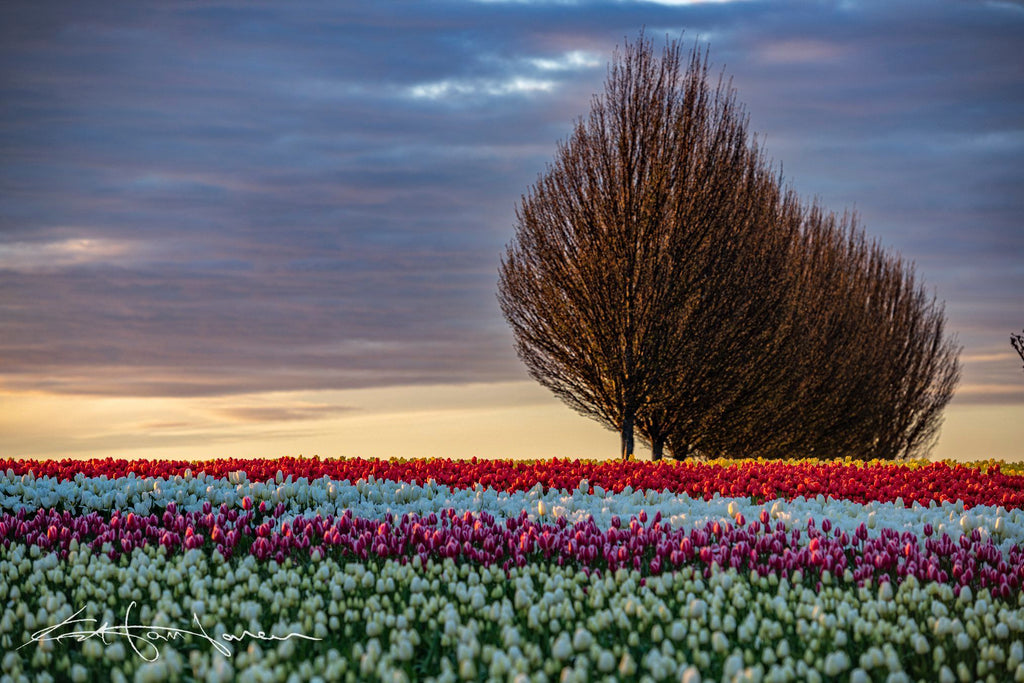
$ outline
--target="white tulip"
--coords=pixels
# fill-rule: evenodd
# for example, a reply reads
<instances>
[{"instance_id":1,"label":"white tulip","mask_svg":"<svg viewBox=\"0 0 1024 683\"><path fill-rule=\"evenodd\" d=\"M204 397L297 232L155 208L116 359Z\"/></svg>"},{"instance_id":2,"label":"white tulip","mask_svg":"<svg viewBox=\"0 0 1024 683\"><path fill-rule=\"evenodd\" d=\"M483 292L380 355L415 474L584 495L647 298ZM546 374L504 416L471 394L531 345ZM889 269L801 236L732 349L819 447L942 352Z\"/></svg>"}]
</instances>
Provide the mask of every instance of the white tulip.
<instances>
[{"instance_id":1,"label":"white tulip","mask_svg":"<svg viewBox=\"0 0 1024 683\"><path fill-rule=\"evenodd\" d=\"M702 683L702 678L699 670L694 666L690 665L683 670L680 679L680 683Z\"/></svg>"}]
</instances>

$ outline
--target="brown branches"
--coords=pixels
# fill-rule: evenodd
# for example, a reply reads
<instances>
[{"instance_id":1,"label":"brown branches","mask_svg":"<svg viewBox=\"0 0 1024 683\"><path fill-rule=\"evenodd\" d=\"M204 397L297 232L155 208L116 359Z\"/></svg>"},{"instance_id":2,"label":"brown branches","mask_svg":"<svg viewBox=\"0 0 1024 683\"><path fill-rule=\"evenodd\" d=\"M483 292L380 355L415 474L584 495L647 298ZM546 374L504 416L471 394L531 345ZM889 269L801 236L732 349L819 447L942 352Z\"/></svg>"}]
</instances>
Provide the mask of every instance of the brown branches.
<instances>
[{"instance_id":1,"label":"brown branches","mask_svg":"<svg viewBox=\"0 0 1024 683\"><path fill-rule=\"evenodd\" d=\"M1017 352L1024 362L1024 334L1019 334L1011 333L1011 345Z\"/></svg>"},{"instance_id":2,"label":"brown branches","mask_svg":"<svg viewBox=\"0 0 1024 683\"><path fill-rule=\"evenodd\" d=\"M570 139L559 147L555 162L523 198L517 214L516 237L501 265L498 300L515 336L517 351L532 375L573 408L621 432L623 458L632 453L634 424L652 388L666 369L665 357L672 354L679 316L682 284L672 252L677 236L671 221L679 183L689 175L690 154L682 153L687 132L681 124L694 116L708 118L706 97L697 103L680 98L685 80L702 81L703 62L694 54L687 74L682 73L678 43L669 45L657 60L649 43L642 38L636 45L628 45L610 67L605 93L595 98L588 118L578 121Z\"/></svg>"},{"instance_id":3,"label":"brown branches","mask_svg":"<svg viewBox=\"0 0 1024 683\"><path fill-rule=\"evenodd\" d=\"M554 162L529 190L517 210L516 232L499 269L499 302L514 334L517 351L532 376L578 411L621 433L623 458L632 453L635 429L658 457L667 449L678 458L690 454L775 457L805 455L896 458L923 453L930 445L959 376L958 349L943 337L943 310L915 284L912 268L865 240L852 215L835 216L816 205L805 206L783 185L748 134L746 116L728 82L709 82L707 55L693 49L684 69L678 42L668 43L659 60L643 35L612 60L604 93L594 98L589 116L578 121L569 140L559 146Z\"/></svg>"}]
</instances>

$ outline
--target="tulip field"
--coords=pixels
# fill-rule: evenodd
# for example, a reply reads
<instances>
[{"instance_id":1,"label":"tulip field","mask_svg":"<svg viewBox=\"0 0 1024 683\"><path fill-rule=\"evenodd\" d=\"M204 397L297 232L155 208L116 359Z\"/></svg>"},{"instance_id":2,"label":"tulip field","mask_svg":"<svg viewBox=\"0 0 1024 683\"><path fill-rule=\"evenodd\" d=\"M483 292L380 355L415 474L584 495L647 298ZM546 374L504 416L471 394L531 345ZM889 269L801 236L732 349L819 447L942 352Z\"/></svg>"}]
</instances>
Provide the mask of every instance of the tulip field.
<instances>
[{"instance_id":1,"label":"tulip field","mask_svg":"<svg viewBox=\"0 0 1024 683\"><path fill-rule=\"evenodd\" d=\"M393 460L288 458L273 460L150 461L0 459L0 683L11 681L828 681L1024 681L1024 469L1004 463L896 463L816 460L673 462L454 460Z\"/></svg>"}]
</instances>

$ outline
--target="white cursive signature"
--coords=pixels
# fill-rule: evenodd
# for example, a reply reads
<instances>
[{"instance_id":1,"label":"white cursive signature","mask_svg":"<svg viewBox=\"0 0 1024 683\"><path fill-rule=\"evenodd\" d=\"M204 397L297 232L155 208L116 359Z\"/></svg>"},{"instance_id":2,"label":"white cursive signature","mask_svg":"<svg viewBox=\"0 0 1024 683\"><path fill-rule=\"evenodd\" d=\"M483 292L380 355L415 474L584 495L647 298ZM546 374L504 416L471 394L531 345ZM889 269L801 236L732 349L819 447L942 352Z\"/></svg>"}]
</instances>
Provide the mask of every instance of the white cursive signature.
<instances>
[{"instance_id":1,"label":"white cursive signature","mask_svg":"<svg viewBox=\"0 0 1024 683\"><path fill-rule=\"evenodd\" d=\"M170 627L135 625L129 624L129 615L137 603L133 600L126 609L123 625L112 626L106 622L94 629L63 632L54 635L55 631L76 624L96 623L97 619L89 618L75 619L86 608L82 608L60 623L32 633L31 640L18 648L22 648L33 642L60 641L66 638L73 638L80 642L98 636L105 644L109 644L108 636L121 637L126 638L133 651L144 660L151 662L159 659L159 649L153 641L169 642L190 635L206 640L219 652L227 657L231 657L231 650L216 638L209 636L201 624L197 614L193 614L193 620L199 631L188 630ZM246 638L251 638L268 641L282 641L296 638L317 641L322 639L291 632L284 636L267 635L262 630L255 633L245 630L239 635L225 633L221 635L221 640L228 642L236 642Z\"/></svg>"}]
</instances>

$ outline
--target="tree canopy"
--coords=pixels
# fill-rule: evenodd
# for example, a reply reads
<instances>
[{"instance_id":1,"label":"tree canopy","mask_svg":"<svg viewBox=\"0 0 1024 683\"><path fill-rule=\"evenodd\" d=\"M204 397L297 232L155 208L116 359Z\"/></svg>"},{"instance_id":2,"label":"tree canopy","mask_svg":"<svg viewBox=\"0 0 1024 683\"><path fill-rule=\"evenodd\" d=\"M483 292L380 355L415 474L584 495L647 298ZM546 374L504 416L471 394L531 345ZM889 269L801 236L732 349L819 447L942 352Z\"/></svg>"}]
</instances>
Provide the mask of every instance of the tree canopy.
<instances>
[{"instance_id":1,"label":"tree canopy","mask_svg":"<svg viewBox=\"0 0 1024 683\"><path fill-rule=\"evenodd\" d=\"M865 238L853 216L802 203L765 159L729 81L709 77L708 52L693 48L684 60L680 41L669 41L659 56L643 34L614 55L602 94L594 96L589 115L578 120L568 140L558 145L554 161L522 198L516 213L515 235L500 265L498 299L528 373L571 407L621 433L621 457L632 455L636 432L658 459L667 448L673 455L904 457L928 449L959 376L958 348L944 337L943 309L915 283L913 268Z\"/></svg>"}]
</instances>

